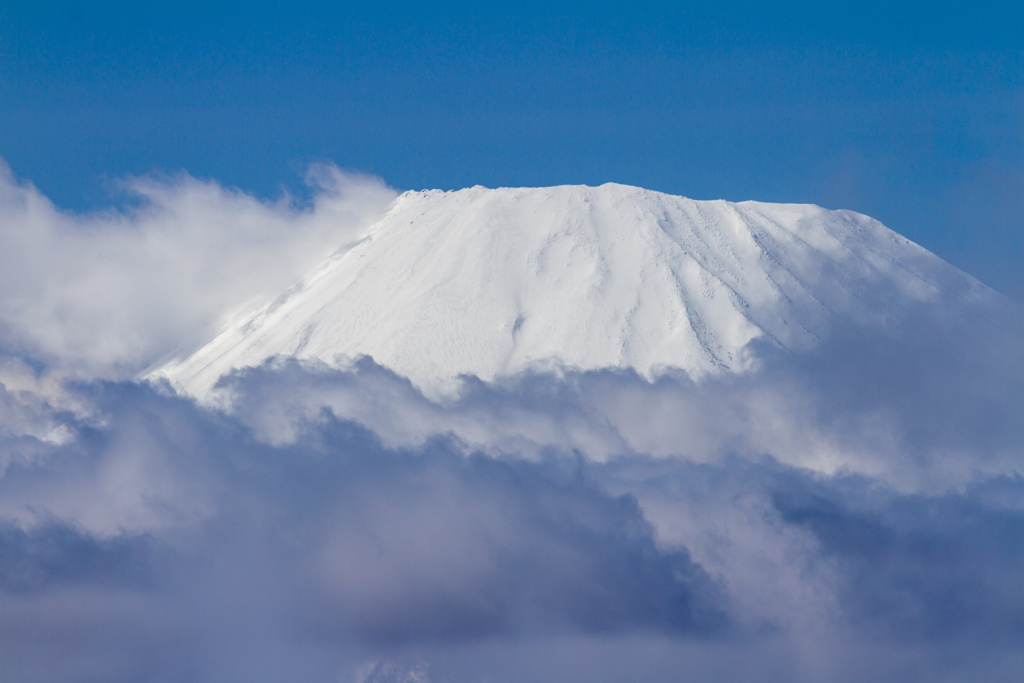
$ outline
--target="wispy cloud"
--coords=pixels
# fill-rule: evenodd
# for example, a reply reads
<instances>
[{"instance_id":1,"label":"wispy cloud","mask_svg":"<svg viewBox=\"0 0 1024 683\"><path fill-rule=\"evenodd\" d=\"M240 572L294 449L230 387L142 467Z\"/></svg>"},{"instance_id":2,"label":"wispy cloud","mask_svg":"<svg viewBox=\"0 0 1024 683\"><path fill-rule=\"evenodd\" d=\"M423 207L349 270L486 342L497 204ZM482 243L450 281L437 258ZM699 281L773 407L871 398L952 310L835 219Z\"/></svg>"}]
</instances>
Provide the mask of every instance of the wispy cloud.
<instances>
[{"instance_id":1,"label":"wispy cloud","mask_svg":"<svg viewBox=\"0 0 1024 683\"><path fill-rule=\"evenodd\" d=\"M289 286L329 252L353 242L396 195L376 178L341 173L334 166L315 167L308 180L316 189L309 205L300 205L288 195L270 203L184 174L167 178L137 177L122 184L132 204L121 209L82 215L63 213L29 183L19 182L0 161L0 346L9 353L18 353L63 374L81 377L130 377L167 353L204 342L231 309Z\"/></svg>"}]
</instances>

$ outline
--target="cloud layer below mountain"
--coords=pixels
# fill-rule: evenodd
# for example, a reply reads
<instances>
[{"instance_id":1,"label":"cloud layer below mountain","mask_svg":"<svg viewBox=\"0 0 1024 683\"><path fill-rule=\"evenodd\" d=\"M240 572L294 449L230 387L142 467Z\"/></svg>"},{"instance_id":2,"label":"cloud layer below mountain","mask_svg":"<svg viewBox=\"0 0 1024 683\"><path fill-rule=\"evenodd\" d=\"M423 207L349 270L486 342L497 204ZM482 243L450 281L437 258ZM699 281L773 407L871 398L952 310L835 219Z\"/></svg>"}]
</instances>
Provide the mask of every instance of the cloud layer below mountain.
<instances>
[{"instance_id":1,"label":"cloud layer below mountain","mask_svg":"<svg viewBox=\"0 0 1024 683\"><path fill-rule=\"evenodd\" d=\"M160 384L131 381L131 375L207 329L259 283L285 284L322 249L343 247L391 196L381 183L323 171L324 187L308 205L268 204L191 178L135 182L143 202L133 209L85 217L63 215L30 187L7 178L0 189L4 253L0 408L0 678L27 681L430 681L1015 680L1024 664L1024 481L1022 477L1024 362L1017 309L921 310L890 331L838 330L815 351L799 354L756 348L760 371L700 381L669 374L654 382L620 371L531 373L488 384L467 377L455 399L426 399L408 380L363 358L342 369L278 360L225 377L215 405L200 405ZM347 215L342 236L327 230Z\"/></svg>"}]
</instances>

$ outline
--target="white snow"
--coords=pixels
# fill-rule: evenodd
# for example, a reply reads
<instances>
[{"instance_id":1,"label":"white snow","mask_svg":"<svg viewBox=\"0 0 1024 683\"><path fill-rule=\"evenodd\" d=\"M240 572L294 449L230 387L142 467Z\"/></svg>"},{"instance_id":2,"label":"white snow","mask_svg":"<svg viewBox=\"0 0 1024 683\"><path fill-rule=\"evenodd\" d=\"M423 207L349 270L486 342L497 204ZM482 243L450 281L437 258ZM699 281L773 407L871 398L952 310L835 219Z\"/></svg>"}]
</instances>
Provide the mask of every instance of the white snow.
<instances>
[{"instance_id":1,"label":"white snow","mask_svg":"<svg viewBox=\"0 0 1024 683\"><path fill-rule=\"evenodd\" d=\"M457 391L459 374L472 374L489 381L533 367L588 369L631 368L651 379L667 368L678 368L696 379L711 373L749 371L755 362L749 342L759 338L795 351L813 347L836 324L890 325L910 306L924 301L981 295L984 286L866 215L814 206L693 200L628 186L609 184L598 186L408 192L398 197L389 212L353 247L332 255L293 287L265 305L237 316L217 338L187 358L171 361L150 373L197 397L207 396L219 377L234 368L257 365L274 356L314 359L339 367L364 354L407 377L431 397Z\"/></svg>"}]
</instances>

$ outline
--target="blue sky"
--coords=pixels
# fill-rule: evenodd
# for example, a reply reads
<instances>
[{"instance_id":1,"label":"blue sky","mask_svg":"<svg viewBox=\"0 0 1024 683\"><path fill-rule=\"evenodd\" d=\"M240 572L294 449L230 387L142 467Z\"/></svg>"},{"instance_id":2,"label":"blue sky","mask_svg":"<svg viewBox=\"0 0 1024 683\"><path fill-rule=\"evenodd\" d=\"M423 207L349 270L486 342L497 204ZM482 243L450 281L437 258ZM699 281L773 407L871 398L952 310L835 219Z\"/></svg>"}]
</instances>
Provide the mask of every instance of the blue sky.
<instances>
[{"instance_id":1,"label":"blue sky","mask_svg":"<svg viewBox=\"0 0 1024 683\"><path fill-rule=\"evenodd\" d=\"M612 3L518 3L506 6L465 3L222 3L7 2L0 4L0 157L62 207L79 211L117 203L113 181L129 174L185 171L272 198L285 186L301 193L301 175L309 163L327 159L347 169L378 174L398 189L620 182L698 198L807 202L868 213L1017 300L1024 299L1024 14L1018 3L659 3L634 8Z\"/></svg>"}]
</instances>

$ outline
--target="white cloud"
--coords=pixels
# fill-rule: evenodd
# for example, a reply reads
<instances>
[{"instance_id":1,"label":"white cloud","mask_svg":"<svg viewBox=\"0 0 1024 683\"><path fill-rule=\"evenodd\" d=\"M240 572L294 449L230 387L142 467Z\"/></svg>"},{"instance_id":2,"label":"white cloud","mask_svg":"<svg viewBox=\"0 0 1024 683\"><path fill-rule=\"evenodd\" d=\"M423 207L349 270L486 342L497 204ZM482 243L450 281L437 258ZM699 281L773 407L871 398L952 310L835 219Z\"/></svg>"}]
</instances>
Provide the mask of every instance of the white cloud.
<instances>
[{"instance_id":1,"label":"white cloud","mask_svg":"<svg viewBox=\"0 0 1024 683\"><path fill-rule=\"evenodd\" d=\"M83 215L62 212L30 184L17 181L7 166L0 164L0 339L0 351L27 357L60 375L84 378L128 378L166 354L205 342L232 309L287 287L331 251L351 243L380 215L397 194L375 178L344 173L331 166L316 166L307 177L315 192L308 207L287 196L275 201L264 201L185 174L167 178L134 178L123 182L123 189L133 201L131 206Z\"/></svg>"}]
</instances>

